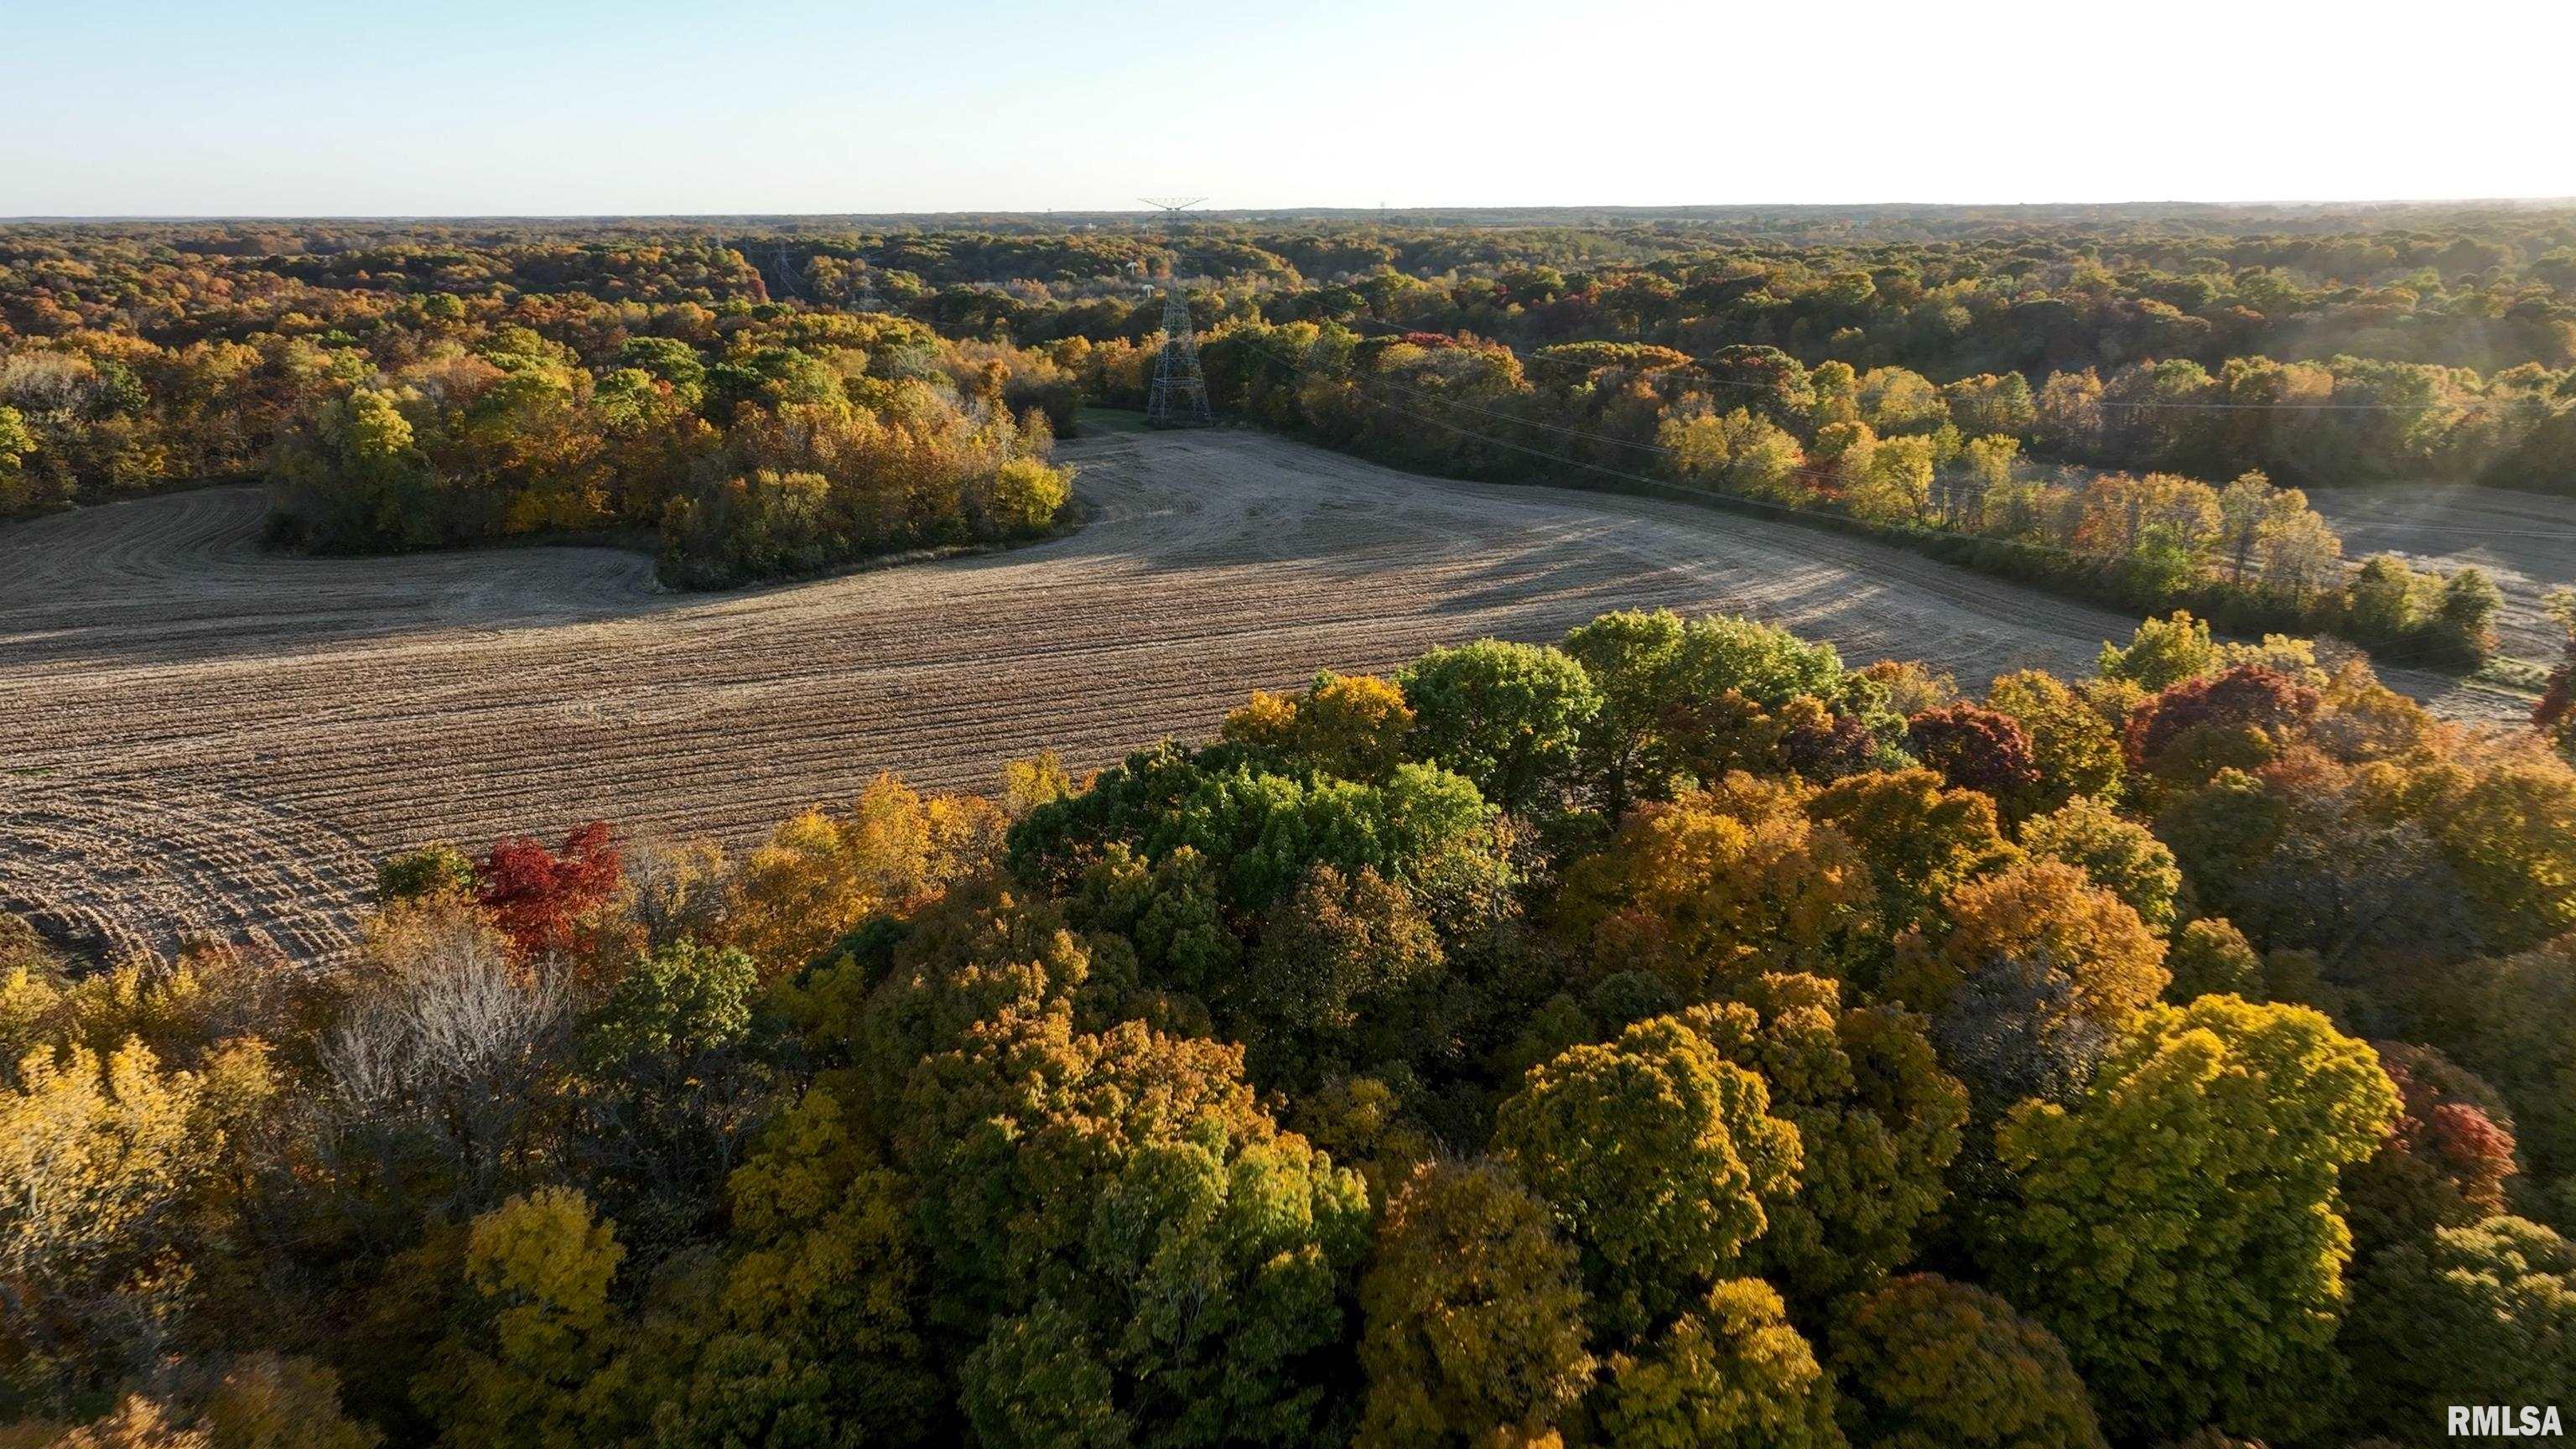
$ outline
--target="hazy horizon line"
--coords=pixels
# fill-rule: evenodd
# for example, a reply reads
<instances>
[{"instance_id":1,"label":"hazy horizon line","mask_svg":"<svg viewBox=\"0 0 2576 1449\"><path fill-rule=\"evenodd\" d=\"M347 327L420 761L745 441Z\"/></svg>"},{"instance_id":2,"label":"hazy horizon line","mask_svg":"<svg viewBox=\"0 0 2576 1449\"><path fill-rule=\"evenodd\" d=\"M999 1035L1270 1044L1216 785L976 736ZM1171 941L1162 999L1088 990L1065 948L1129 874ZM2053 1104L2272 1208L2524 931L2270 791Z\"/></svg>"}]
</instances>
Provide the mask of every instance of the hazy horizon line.
<instances>
[{"instance_id":1,"label":"hazy horizon line","mask_svg":"<svg viewBox=\"0 0 2576 1449\"><path fill-rule=\"evenodd\" d=\"M1148 207L998 207L868 211L673 211L519 212L493 211L345 213L319 212L169 212L31 213L0 215L0 224L41 223L579 221L683 221L889 218L1098 216L1152 218L1176 214L1227 218L1332 214L1398 216L1457 212L1677 213L1747 211L1911 210L1916 211L2171 207L2214 209L2498 206L2524 208L2576 206L2576 196L2332 197L2228 199L2152 198L2080 201L1945 201L1729 202L1437 203L1380 206L1328 204L1192 208L1179 214Z\"/></svg>"}]
</instances>

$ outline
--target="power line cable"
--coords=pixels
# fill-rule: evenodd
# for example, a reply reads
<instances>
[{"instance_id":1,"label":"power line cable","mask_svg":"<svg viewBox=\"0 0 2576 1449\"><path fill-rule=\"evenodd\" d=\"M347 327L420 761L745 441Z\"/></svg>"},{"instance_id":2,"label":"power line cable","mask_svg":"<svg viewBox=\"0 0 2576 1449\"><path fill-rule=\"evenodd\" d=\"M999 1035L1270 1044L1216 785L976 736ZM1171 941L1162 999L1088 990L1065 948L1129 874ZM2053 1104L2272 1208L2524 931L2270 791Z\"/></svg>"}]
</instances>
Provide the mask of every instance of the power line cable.
<instances>
[{"instance_id":1,"label":"power line cable","mask_svg":"<svg viewBox=\"0 0 2576 1449\"><path fill-rule=\"evenodd\" d=\"M1443 406L1459 409L1512 424L1584 440L1668 456L1683 456L1681 451L1659 443L1627 438L1500 412L1388 379L1378 378L1370 381ZM2420 525L2421 531L2474 536L2498 536L2576 541L2576 532L2539 530L2479 529L2438 525ZM1784 471L1792 475L1828 482L1838 481L1837 475L1810 467L1794 466Z\"/></svg>"},{"instance_id":2,"label":"power line cable","mask_svg":"<svg viewBox=\"0 0 2576 1449\"><path fill-rule=\"evenodd\" d=\"M2335 411L2423 411L2420 406L2404 404L2359 403L2269 403L2157 401L2108 401L2096 399L2095 406L2128 410L2238 410L2276 412ZM1719 385L1757 391L1769 391L1768 384L1719 377L1710 372L1698 358L1690 358L1689 365L1707 381ZM1515 349L1515 356L1526 362L1590 370L1602 364L1581 362L1573 358L1547 357L1537 351L1523 353ZM1936 389L1947 385L1931 383ZM2002 375L2018 375L2015 370ZM1662 344L1637 344L1655 347Z\"/></svg>"},{"instance_id":3,"label":"power line cable","mask_svg":"<svg viewBox=\"0 0 2576 1449\"><path fill-rule=\"evenodd\" d=\"M1483 433L1367 395L1366 385L1355 379L1338 379L1352 384L1371 404L1430 425L1537 458L1614 477L1659 490L1666 490L1793 515L1832 520L1841 523L1867 522L1840 513L1658 479L1582 459L1570 458ZM2089 552L2040 540L1994 539L1988 541L2029 549L2083 563L2114 564L2125 562L2123 555ZM2433 659L2443 651L2430 646L2413 650L2376 649L2348 640L2377 663L2397 667ZM1238 339L1298 372L1314 376L1313 367L1237 335ZM1949 530L1940 530L1962 540L1979 541L1982 536ZM2347 571L2358 567L2352 560L2341 560Z\"/></svg>"},{"instance_id":4,"label":"power line cable","mask_svg":"<svg viewBox=\"0 0 2576 1449\"><path fill-rule=\"evenodd\" d=\"M1368 398L1374 405L1491 444L1564 465L1581 468L1660 489L1672 490L1791 515L1833 520L1842 523L1867 523L1846 514L1728 491L1706 489L1548 452L1429 416L1377 398ZM1991 540L2089 562L2116 562L2118 555L2090 553L2049 542L2030 540ZM1250 345L1297 371L1312 375L1312 368L1255 343ZM1553 430L1615 442L1624 440L1557 427ZM1792 468L1792 475L1826 476L1811 469ZM1337 379L1351 383L1365 395L1368 384L1355 379ZM1651 444L1638 444L1670 455L1677 450Z\"/></svg>"}]
</instances>

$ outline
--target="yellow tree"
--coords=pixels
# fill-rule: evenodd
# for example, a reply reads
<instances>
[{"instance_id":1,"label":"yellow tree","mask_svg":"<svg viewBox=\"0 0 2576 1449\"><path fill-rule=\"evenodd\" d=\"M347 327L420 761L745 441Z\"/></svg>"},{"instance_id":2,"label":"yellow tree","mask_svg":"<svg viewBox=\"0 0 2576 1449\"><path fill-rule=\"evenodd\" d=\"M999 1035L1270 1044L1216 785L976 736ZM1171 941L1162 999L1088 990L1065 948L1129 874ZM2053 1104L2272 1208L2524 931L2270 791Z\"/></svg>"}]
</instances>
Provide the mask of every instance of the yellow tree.
<instances>
[{"instance_id":1,"label":"yellow tree","mask_svg":"<svg viewBox=\"0 0 2576 1449\"><path fill-rule=\"evenodd\" d=\"M1846 1441L1835 1419L1835 1392L1807 1340L1789 1323L1780 1296L1761 1280L1738 1278L1718 1283L1638 1352L1612 1355L1597 1406L1605 1443L1659 1449L1721 1444L1751 1449L1842 1449Z\"/></svg>"},{"instance_id":2,"label":"yellow tree","mask_svg":"<svg viewBox=\"0 0 2576 1449\"><path fill-rule=\"evenodd\" d=\"M2146 1441L2214 1423L2234 1433L2288 1436L2314 1428L2332 1407L2340 1364L2333 1348L2351 1239L2337 1205L2338 1173L2372 1155L2398 1117L2398 1094L2370 1050L2312 1010L2210 995L2183 1007L2153 1007L2115 1047L2073 1103L2029 1102L2013 1109L1996 1142L2010 1185L1985 1255L1999 1288L2055 1331L2102 1400L2113 1433Z\"/></svg>"},{"instance_id":3,"label":"yellow tree","mask_svg":"<svg viewBox=\"0 0 2576 1449\"><path fill-rule=\"evenodd\" d=\"M1246 705L1228 714L1220 730L1223 740L1292 755L1328 774L1371 783L1384 782L1404 759L1404 739L1417 717L1393 682L1369 675L1342 675L1323 670L1304 693L1292 696L1257 690Z\"/></svg>"},{"instance_id":4,"label":"yellow tree","mask_svg":"<svg viewBox=\"0 0 2576 1449\"><path fill-rule=\"evenodd\" d=\"M1846 777L1808 800L1807 814L1853 846L1867 867L1883 928L1892 934L1933 919L1943 897L1960 886L2015 860L2018 851L2001 835L1994 801L1977 791L1947 787L1939 775L1924 769L1894 772L1869 772Z\"/></svg>"},{"instance_id":5,"label":"yellow tree","mask_svg":"<svg viewBox=\"0 0 2576 1449\"><path fill-rule=\"evenodd\" d=\"M2038 861L1957 888L1943 901L1944 924L1901 937L1888 983L1889 993L1917 1010L1938 1014L1973 979L1994 970L2022 971L2065 981L2068 1009L2108 1031L2123 1031L2160 995L2170 978L2162 962L2167 948L2130 905L2090 881L2080 869L2057 861Z\"/></svg>"},{"instance_id":6,"label":"yellow tree","mask_svg":"<svg viewBox=\"0 0 2576 1449\"><path fill-rule=\"evenodd\" d=\"M1946 1196L1943 1172L1960 1151L1969 1098L1960 1082L1943 1070L1919 1016L1880 1006L1844 1007L1837 983L1812 976L1767 975L1743 988L1734 1000L1688 1009L1681 1016L1732 1061L1761 1075L1771 1092L1772 1110L1799 1131L1804 1161L1798 1193L1766 1204L1770 1223L1749 1261L1766 1276L1788 1287L1804 1305L1817 1306L1870 1283L1913 1257L1915 1229L1939 1209Z\"/></svg>"},{"instance_id":7,"label":"yellow tree","mask_svg":"<svg viewBox=\"0 0 2576 1449\"><path fill-rule=\"evenodd\" d=\"M1328 774L1369 782L1383 781L1402 762L1404 739L1417 718L1399 689L1388 680L1368 675L1339 675L1328 671L1318 675L1297 709L1295 747L1299 753Z\"/></svg>"},{"instance_id":8,"label":"yellow tree","mask_svg":"<svg viewBox=\"0 0 2576 1449\"><path fill-rule=\"evenodd\" d=\"M1854 1303L1835 1328L1834 1369L1850 1406L1854 1437L1871 1449L2103 1449L2104 1441L2085 1387L2056 1337L1991 1292L1924 1273L1893 1280Z\"/></svg>"},{"instance_id":9,"label":"yellow tree","mask_svg":"<svg viewBox=\"0 0 2576 1449\"><path fill-rule=\"evenodd\" d=\"M1660 1017L1632 1024L1613 1042L1575 1046L1529 1071L1520 1090L1498 1112L1494 1143L1499 1158L1552 1207L1580 1246L1604 1324L1632 1334L1686 1304L1695 1292L1732 1268L1769 1223L1764 1204L1795 1192L1803 1157L1797 1127L1772 1114L1770 1094L1761 1077L1724 1059L1713 1044L1678 1018Z\"/></svg>"},{"instance_id":10,"label":"yellow tree","mask_svg":"<svg viewBox=\"0 0 2576 1449\"><path fill-rule=\"evenodd\" d=\"M2022 823L2018 842L2037 860L2061 862L2082 869L2093 883L2111 891L2132 908L2149 928L2161 934L2169 932L2178 916L2183 879L2173 853L2144 826L2123 818L2097 799L2082 798Z\"/></svg>"},{"instance_id":11,"label":"yellow tree","mask_svg":"<svg viewBox=\"0 0 2576 1449\"><path fill-rule=\"evenodd\" d=\"M986 865L999 849L1001 812L977 797L926 795L882 774L863 791L846 815L811 809L783 823L743 861L730 941L751 953L771 979L802 967L873 915L908 910L951 882Z\"/></svg>"},{"instance_id":12,"label":"yellow tree","mask_svg":"<svg viewBox=\"0 0 2576 1449\"><path fill-rule=\"evenodd\" d=\"M2064 683L2044 671L2026 670L1998 676L1989 688L1987 706L2018 721L2030 737L2033 760L2041 769L2040 800L2052 806L2081 795L2108 801L2116 798L2126 766L2118 732L2102 712Z\"/></svg>"},{"instance_id":13,"label":"yellow tree","mask_svg":"<svg viewBox=\"0 0 2576 1449\"><path fill-rule=\"evenodd\" d=\"M1364 1328L1359 1354L1370 1385L1358 1443L1365 1449L1541 1445L1590 1385L1594 1363L1585 1346L1582 1292L1574 1249L1555 1234L1546 1209L1499 1168L1489 1163L1431 1163L1418 1166L1391 1199L1380 1227L1376 1261L1359 1288Z\"/></svg>"},{"instance_id":14,"label":"yellow tree","mask_svg":"<svg viewBox=\"0 0 2576 1449\"><path fill-rule=\"evenodd\" d=\"M1849 944L1870 923L1872 894L1868 871L1850 843L1832 828L1819 827L1800 810L1800 789L1734 773L1717 787L1635 809L1608 848L1569 869L1557 906L1559 923L1569 939L1588 943L1600 970L1653 970L1690 999L1704 998L1719 984L1759 970L1805 970L1836 977L1844 975Z\"/></svg>"},{"instance_id":15,"label":"yellow tree","mask_svg":"<svg viewBox=\"0 0 2576 1449\"><path fill-rule=\"evenodd\" d=\"M252 1042L225 1048L201 1071L168 1070L138 1038L104 1055L83 1046L40 1047L25 1053L0 1098L0 1284L0 1321L10 1330L0 1342L0 1367L42 1383L74 1386L141 1368L177 1325L190 1286L189 1260L219 1224L231 1138L247 1129L275 1089L266 1050Z\"/></svg>"},{"instance_id":16,"label":"yellow tree","mask_svg":"<svg viewBox=\"0 0 2576 1449\"><path fill-rule=\"evenodd\" d=\"M1881 439L1866 449L1846 451L1840 463L1845 507L1855 516L1876 523L1921 523L1928 515L1934 467L1932 442L1922 437L1904 436Z\"/></svg>"},{"instance_id":17,"label":"yellow tree","mask_svg":"<svg viewBox=\"0 0 2576 1449\"><path fill-rule=\"evenodd\" d=\"M415 1385L415 1396L441 1429L441 1443L497 1449L566 1449L591 1441L591 1416L598 1411L583 1392L614 1351L615 1318L608 1292L624 1251L616 1242L613 1225L595 1220L585 1197L570 1189L546 1189L510 1200L474 1221L466 1245L464 1322L439 1348Z\"/></svg>"}]
</instances>

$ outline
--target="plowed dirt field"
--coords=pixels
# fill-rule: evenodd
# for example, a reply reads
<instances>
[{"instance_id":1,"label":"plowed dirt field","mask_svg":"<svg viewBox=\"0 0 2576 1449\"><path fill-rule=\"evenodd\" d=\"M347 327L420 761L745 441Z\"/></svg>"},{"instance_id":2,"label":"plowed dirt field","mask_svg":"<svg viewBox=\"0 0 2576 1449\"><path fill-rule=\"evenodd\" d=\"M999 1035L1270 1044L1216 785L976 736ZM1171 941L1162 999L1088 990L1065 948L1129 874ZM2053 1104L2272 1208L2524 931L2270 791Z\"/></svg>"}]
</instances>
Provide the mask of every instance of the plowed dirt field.
<instances>
[{"instance_id":1,"label":"plowed dirt field","mask_svg":"<svg viewBox=\"0 0 2576 1449\"><path fill-rule=\"evenodd\" d=\"M194 932L265 941L294 958L329 959L350 947L376 857L434 838L475 846L507 831L551 835L596 816L642 837L704 834L740 845L805 804L844 799L884 769L929 787L988 788L1000 761L1052 745L1082 769L1164 734L1203 735L1252 688L1296 684L1317 669L1381 670L1436 644L1490 635L1537 641L1619 606L1747 612L1833 642L1857 662L1890 655L1931 660L1973 687L2011 667L2077 670L2132 621L1867 542L1678 503L1429 481L1263 435L1120 435L1066 446L1093 518L1079 533L1025 549L720 596L658 593L647 559L606 549L538 548L365 560L289 558L258 550L259 493L217 489L79 511L0 530L0 901L113 949L168 945ZM2417 674L2389 678L2457 713L2499 713L2511 704Z\"/></svg>"}]
</instances>

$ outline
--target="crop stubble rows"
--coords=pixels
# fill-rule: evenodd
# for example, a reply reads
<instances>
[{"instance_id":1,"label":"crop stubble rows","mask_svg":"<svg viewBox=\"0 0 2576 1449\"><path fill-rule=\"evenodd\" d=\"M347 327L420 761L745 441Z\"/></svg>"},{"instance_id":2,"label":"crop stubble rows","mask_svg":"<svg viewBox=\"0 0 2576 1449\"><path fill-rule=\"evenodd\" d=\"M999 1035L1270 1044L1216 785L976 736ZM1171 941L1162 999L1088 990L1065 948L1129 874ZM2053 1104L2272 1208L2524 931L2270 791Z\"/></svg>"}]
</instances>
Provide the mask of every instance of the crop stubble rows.
<instances>
[{"instance_id":1,"label":"crop stubble rows","mask_svg":"<svg viewBox=\"0 0 2576 1449\"><path fill-rule=\"evenodd\" d=\"M1837 643L1851 658L1922 657L1971 684L2025 664L2077 671L2130 621L1863 541L1660 501L1440 483L1255 434L1122 436L1067 446L1094 518L1076 535L1024 549L717 597L656 593L645 559L602 549L537 548L366 560L285 558L258 551L258 494L217 489L60 515L0 535L0 900L115 948L166 947L192 932L265 941L296 958L325 959L348 949L374 857L433 838L475 844L507 831L553 833L598 816L641 836L703 834L742 845L803 805L847 798L882 769L937 788L985 788L1002 760L1052 745L1083 769L1164 733L1201 734L1252 688L1292 685L1319 668L1385 669L1433 645L1487 635L1544 640L1603 610L1636 605L1748 612ZM2456 688L2436 702L2459 713L2497 712L2498 700ZM2398 673L2392 681L2429 695L2439 682Z\"/></svg>"}]
</instances>

